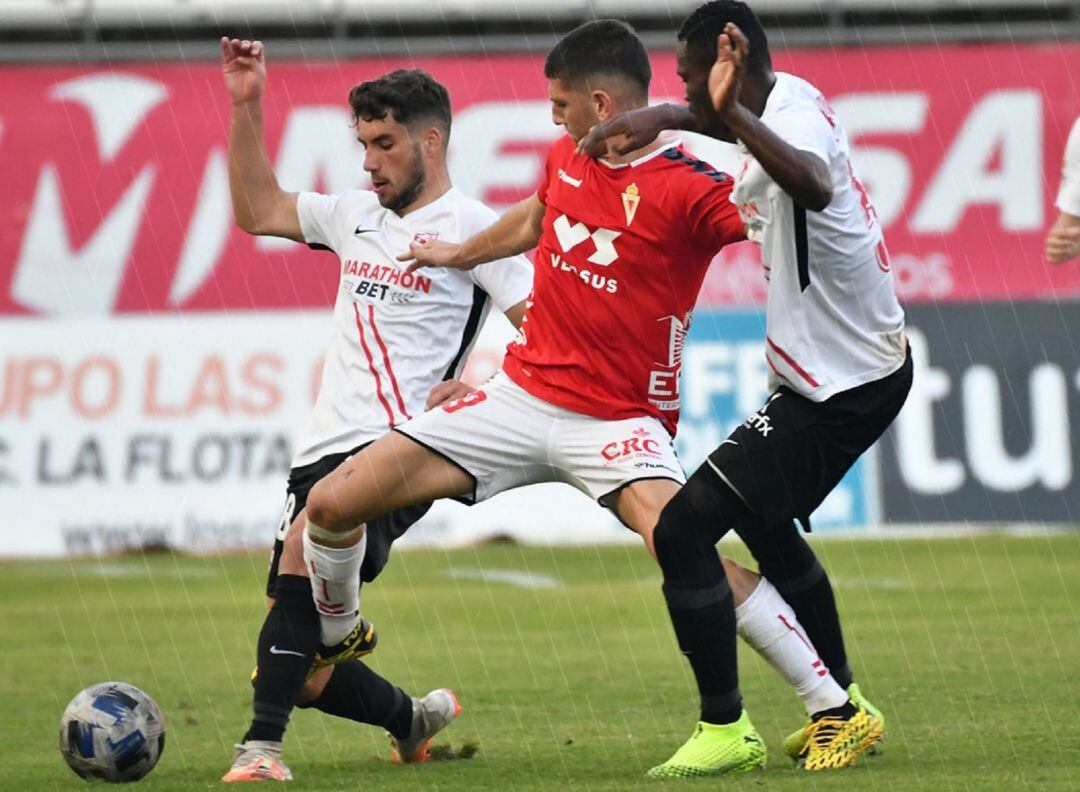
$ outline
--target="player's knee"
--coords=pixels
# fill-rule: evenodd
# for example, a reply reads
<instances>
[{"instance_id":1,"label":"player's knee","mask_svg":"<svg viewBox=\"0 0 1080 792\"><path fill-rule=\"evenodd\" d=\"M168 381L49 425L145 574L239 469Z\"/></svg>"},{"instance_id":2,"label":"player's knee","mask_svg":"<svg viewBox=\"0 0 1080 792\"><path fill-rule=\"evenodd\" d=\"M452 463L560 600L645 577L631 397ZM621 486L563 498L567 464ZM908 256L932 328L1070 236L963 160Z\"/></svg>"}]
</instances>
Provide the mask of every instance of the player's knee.
<instances>
[{"instance_id":1,"label":"player's knee","mask_svg":"<svg viewBox=\"0 0 1080 792\"><path fill-rule=\"evenodd\" d=\"M654 542L658 559L663 567L666 560L681 556L690 561L695 556L710 552L723 535L745 515L745 507L734 492L713 480L711 470L707 475L699 470L663 509L654 534Z\"/></svg>"},{"instance_id":2,"label":"player's knee","mask_svg":"<svg viewBox=\"0 0 1080 792\"><path fill-rule=\"evenodd\" d=\"M699 553L704 542L703 534L700 530L702 516L695 508L690 498L684 497L685 488L675 495L661 511L653 537L657 558L663 568L671 564L676 564L688 555Z\"/></svg>"},{"instance_id":3,"label":"player's knee","mask_svg":"<svg viewBox=\"0 0 1080 792\"><path fill-rule=\"evenodd\" d=\"M814 584L825 573L813 551L794 523L789 521L779 525L767 526L757 521L748 521L737 526L737 532L757 561L761 573L768 578L779 588L783 588L790 582Z\"/></svg>"},{"instance_id":4,"label":"player's knee","mask_svg":"<svg viewBox=\"0 0 1080 792\"><path fill-rule=\"evenodd\" d=\"M355 521L351 522L346 519L339 500L335 495L332 486L326 479L322 479L313 486L308 495L306 509L308 522L314 524L327 531L344 533L355 528Z\"/></svg>"}]
</instances>

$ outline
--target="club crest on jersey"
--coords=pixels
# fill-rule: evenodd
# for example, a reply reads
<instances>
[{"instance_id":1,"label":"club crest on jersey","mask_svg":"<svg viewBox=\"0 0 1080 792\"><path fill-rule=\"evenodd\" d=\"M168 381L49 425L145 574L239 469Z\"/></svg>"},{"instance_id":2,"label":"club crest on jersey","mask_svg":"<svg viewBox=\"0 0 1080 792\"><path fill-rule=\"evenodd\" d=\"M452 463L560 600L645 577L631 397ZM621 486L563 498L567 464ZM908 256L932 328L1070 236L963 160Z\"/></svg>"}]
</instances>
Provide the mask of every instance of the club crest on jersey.
<instances>
[{"instance_id":1,"label":"club crest on jersey","mask_svg":"<svg viewBox=\"0 0 1080 792\"><path fill-rule=\"evenodd\" d=\"M635 183L631 183L622 194L622 201L625 213L627 225L632 224L641 200L639 189Z\"/></svg>"},{"instance_id":2,"label":"club crest on jersey","mask_svg":"<svg viewBox=\"0 0 1080 792\"><path fill-rule=\"evenodd\" d=\"M426 245L434 241L438 238L439 234L438 232L418 232L412 237L412 242L419 245Z\"/></svg>"}]
</instances>

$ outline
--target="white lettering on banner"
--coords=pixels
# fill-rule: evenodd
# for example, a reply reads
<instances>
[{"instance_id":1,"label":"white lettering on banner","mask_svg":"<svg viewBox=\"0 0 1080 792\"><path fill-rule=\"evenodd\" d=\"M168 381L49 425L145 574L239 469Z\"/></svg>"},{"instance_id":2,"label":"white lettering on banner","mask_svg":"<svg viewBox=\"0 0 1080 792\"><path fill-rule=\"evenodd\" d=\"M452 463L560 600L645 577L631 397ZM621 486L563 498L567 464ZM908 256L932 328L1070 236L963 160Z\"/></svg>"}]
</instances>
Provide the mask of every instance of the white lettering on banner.
<instances>
[{"instance_id":1,"label":"white lettering on banner","mask_svg":"<svg viewBox=\"0 0 1080 792\"><path fill-rule=\"evenodd\" d=\"M179 305L191 296L211 273L220 257L232 226L232 212L226 155L223 150L214 148L210 153L175 275L170 289L169 302L174 305Z\"/></svg>"},{"instance_id":2,"label":"white lettering on banner","mask_svg":"<svg viewBox=\"0 0 1080 792\"><path fill-rule=\"evenodd\" d=\"M79 251L72 247L58 170L51 161L42 168L12 282L12 297L23 305L46 314L103 314L111 312L143 215L143 211L154 180L155 166L145 165L117 203L107 214ZM104 72L83 76L54 86L49 98L81 104L91 116L99 156L106 163L114 158L152 110L168 97L166 86L137 75Z\"/></svg>"},{"instance_id":3,"label":"white lettering on banner","mask_svg":"<svg viewBox=\"0 0 1080 792\"><path fill-rule=\"evenodd\" d=\"M921 233L949 232L956 228L969 206L983 204L998 204L1001 228L1011 231L1038 230L1043 226L1043 160L1042 97L1034 90L1010 90L990 93L975 106L947 153L911 222L912 228ZM989 170L996 159L1000 164L993 170Z\"/></svg>"},{"instance_id":4,"label":"white lettering on banner","mask_svg":"<svg viewBox=\"0 0 1080 792\"><path fill-rule=\"evenodd\" d=\"M913 491L926 495L943 494L957 490L964 483L965 473L962 462L956 459L942 459L936 456L933 405L951 392L951 379L946 371L931 366L928 344L924 335L915 328L907 327L907 337L911 347L914 372L912 386L905 404L896 421L896 440L898 464L904 480Z\"/></svg>"},{"instance_id":5,"label":"white lettering on banner","mask_svg":"<svg viewBox=\"0 0 1080 792\"><path fill-rule=\"evenodd\" d=\"M899 92L895 93L869 93L844 95L831 102L852 142L852 158L870 195L880 223L883 227L900 217L907 203L911 182L911 167L906 157L897 150L879 145L871 146L856 145L856 139L862 134L917 134L924 128L929 102L927 95L921 92Z\"/></svg>"},{"instance_id":6,"label":"white lettering on banner","mask_svg":"<svg viewBox=\"0 0 1080 792\"><path fill-rule=\"evenodd\" d=\"M1048 490L1062 490L1070 483L1072 476L1071 442L1065 375L1059 367L1051 363L1043 363L1033 370L1028 384L1031 407L1031 445L1024 454L1014 457L1006 451L1004 438L1005 426L1001 410L1001 385L994 370L984 366L973 366L963 374L964 413L967 453L972 472L981 483L1000 492L1015 492L1040 484ZM1009 391L1016 385L1008 385Z\"/></svg>"},{"instance_id":7,"label":"white lettering on banner","mask_svg":"<svg viewBox=\"0 0 1080 792\"><path fill-rule=\"evenodd\" d=\"M107 314L112 311L140 224L156 171L153 165L146 165L80 250L72 247L58 174L54 165L48 164L43 167L13 277L12 295L19 303L42 313L58 315Z\"/></svg>"},{"instance_id":8,"label":"white lettering on banner","mask_svg":"<svg viewBox=\"0 0 1080 792\"><path fill-rule=\"evenodd\" d=\"M89 112L94 129L99 156L107 162L112 160L152 110L168 97L168 89L162 84L134 74L111 72L98 72L79 77L55 86L50 94L50 98L79 103Z\"/></svg>"},{"instance_id":9,"label":"white lettering on banner","mask_svg":"<svg viewBox=\"0 0 1080 792\"><path fill-rule=\"evenodd\" d=\"M1066 375L1058 365L1043 363L1033 368L1027 384L1030 402L1030 445L1024 453L1014 457L1006 448L1005 431L1011 424L1002 413L1002 388L1018 389L1020 382L1003 387L995 370L983 365L973 365L961 375L960 391L963 407L964 456L971 473L980 485L999 492L1017 492L1039 484L1049 490L1063 490L1072 481L1073 468L1069 423ZM906 403L897 420L895 434L899 469L907 486L919 495L944 495L959 490L967 480L965 465L961 459L938 457L935 446L934 405L952 392L952 379L946 370L931 367L927 340L917 329L908 328L915 369L913 385ZM950 431L960 433L962 427L950 427Z\"/></svg>"},{"instance_id":10,"label":"white lettering on banner","mask_svg":"<svg viewBox=\"0 0 1080 792\"><path fill-rule=\"evenodd\" d=\"M954 232L971 206L996 205L1002 230L1038 231L1043 223L1043 99L1037 90L1015 89L987 92L971 108L920 197L916 192L913 163L901 146L859 145L860 137L887 135L926 138L931 100L942 101L931 91L869 92L842 95L833 103L853 139L853 155L884 225L906 217L916 235ZM105 314L113 311L136 245L162 230L150 228L146 204L166 187L157 183L167 168L154 159L135 164L131 183L88 229L72 223L64 197L66 167L55 153L41 164L31 208L21 235L11 281L11 295L19 304L43 314ZM466 193L500 207L529 192L539 179L545 147L564 132L550 122L548 101L486 101L461 108L455 116L455 143L450 150L450 168L456 184ZM295 105L284 118L275 164L280 183L289 188L342 192L366 186L361 150L353 135L348 108L335 105ZM48 93L51 101L76 102L89 112L98 153L105 163L119 156L158 115L170 95L165 84L139 76L98 71L59 84ZM197 295L221 261L232 229L223 147L218 144L208 149L194 205L179 242L175 273L167 291L169 306L183 305ZM949 260L922 253L918 261L908 260L909 296L944 297L967 287L966 278L953 277ZM732 146L686 134L687 147L710 162L729 165ZM592 233L597 249L588 260L601 267L616 260L616 231L600 229ZM255 241L256 250L266 253L295 247L291 241L262 237ZM757 302L763 295L736 283L721 297ZM903 289L904 249L896 250L892 261ZM581 277L614 292L616 286L592 271Z\"/></svg>"},{"instance_id":11,"label":"white lettering on banner","mask_svg":"<svg viewBox=\"0 0 1080 792\"><path fill-rule=\"evenodd\" d=\"M685 397L685 417L698 420L707 419L711 414L713 398L723 396L734 396L734 412L739 416L739 420L758 409L767 396L767 365L763 350L763 343L759 338L736 342L699 342L686 346L682 369L684 378L683 389Z\"/></svg>"},{"instance_id":12,"label":"white lettering on banner","mask_svg":"<svg viewBox=\"0 0 1080 792\"><path fill-rule=\"evenodd\" d=\"M919 298L928 299L948 297L952 292L955 282L950 258L945 252L934 252L922 256L906 253L890 254L890 258L894 284L897 295L901 300Z\"/></svg>"},{"instance_id":13,"label":"white lettering on banner","mask_svg":"<svg viewBox=\"0 0 1080 792\"><path fill-rule=\"evenodd\" d=\"M301 106L295 108L287 118L279 147L275 170L279 183L290 192L318 191L330 194L347 192L367 187L370 181L363 169L363 150L356 138L349 110L336 106ZM291 240L278 237L259 237L255 244L263 251L279 251L288 249L298 244Z\"/></svg>"},{"instance_id":14,"label":"white lettering on banner","mask_svg":"<svg viewBox=\"0 0 1080 792\"><path fill-rule=\"evenodd\" d=\"M553 142L564 134L564 130L551 122L549 101L525 101L515 102L500 101L476 103L456 112L453 124L453 139L460 142L451 144L448 157L449 170L453 181L465 194L483 201L501 212L509 202L496 196L500 193L529 193L538 183L543 161L543 151L507 151L509 144L535 143L539 147Z\"/></svg>"},{"instance_id":15,"label":"white lettering on banner","mask_svg":"<svg viewBox=\"0 0 1080 792\"><path fill-rule=\"evenodd\" d=\"M0 349L0 508L21 518L0 530L0 555L54 555L116 551L159 545L198 551L266 547L276 535L293 439L309 415L314 395L311 388L325 344L327 321L325 311L266 312L241 314L208 313L192 318L163 315L49 321L21 318L0 319L0 338L19 338L19 357ZM562 543L628 542L634 539L617 521L585 496L562 484L525 489L473 508L441 503L404 539L404 545L463 544L494 535L511 535L523 540ZM468 375L471 381L486 377L512 332L507 322L492 323L481 330L482 367Z\"/></svg>"}]
</instances>

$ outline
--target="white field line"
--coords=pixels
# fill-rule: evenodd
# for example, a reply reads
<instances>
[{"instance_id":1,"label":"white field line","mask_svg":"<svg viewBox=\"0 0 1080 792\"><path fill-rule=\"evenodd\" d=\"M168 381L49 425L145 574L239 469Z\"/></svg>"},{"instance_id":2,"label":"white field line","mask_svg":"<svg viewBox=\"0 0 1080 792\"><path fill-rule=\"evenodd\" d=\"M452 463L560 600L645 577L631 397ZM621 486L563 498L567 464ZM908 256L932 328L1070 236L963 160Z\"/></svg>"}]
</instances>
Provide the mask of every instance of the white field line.
<instances>
[{"instance_id":1,"label":"white field line","mask_svg":"<svg viewBox=\"0 0 1080 792\"><path fill-rule=\"evenodd\" d=\"M562 588L562 583L557 578L544 574L530 573L518 570L473 569L463 568L452 568L445 571L445 575L452 578L488 582L501 583L525 589L547 589Z\"/></svg>"}]
</instances>

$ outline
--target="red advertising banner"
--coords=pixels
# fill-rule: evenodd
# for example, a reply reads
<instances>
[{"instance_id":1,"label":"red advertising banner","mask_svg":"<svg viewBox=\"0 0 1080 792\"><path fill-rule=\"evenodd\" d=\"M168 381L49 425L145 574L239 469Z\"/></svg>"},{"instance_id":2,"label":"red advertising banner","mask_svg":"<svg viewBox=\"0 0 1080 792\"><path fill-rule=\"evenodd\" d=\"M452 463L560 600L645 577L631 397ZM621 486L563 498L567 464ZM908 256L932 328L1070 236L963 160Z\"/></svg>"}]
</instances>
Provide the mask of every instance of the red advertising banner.
<instances>
[{"instance_id":1,"label":"red advertising banner","mask_svg":"<svg viewBox=\"0 0 1080 792\"><path fill-rule=\"evenodd\" d=\"M0 217L0 314L64 316L143 312L289 309L330 305L337 280L318 267L324 256L291 243L251 239L232 226L226 167L228 105L216 63L0 68ZM1041 258L1042 233L1051 218L1065 136L1080 107L1080 45L996 45L795 51L776 55L776 67L809 78L828 95L853 140L855 162L883 221L901 296L910 301L1080 297L1080 267L1049 268ZM453 178L461 189L500 208L527 194L536 184L543 152L561 132L550 121L541 56L460 57L303 63L274 61L270 51L270 85L267 98L267 143L283 187L337 192L362 187L366 182L345 99L350 85L399 66L428 69L451 90L455 113L450 165ZM752 246L741 245L723 253L705 287L705 303L757 304L765 288ZM654 53L654 98L681 96L672 54ZM695 151L723 167L727 153L719 143L692 141Z\"/></svg>"}]
</instances>

